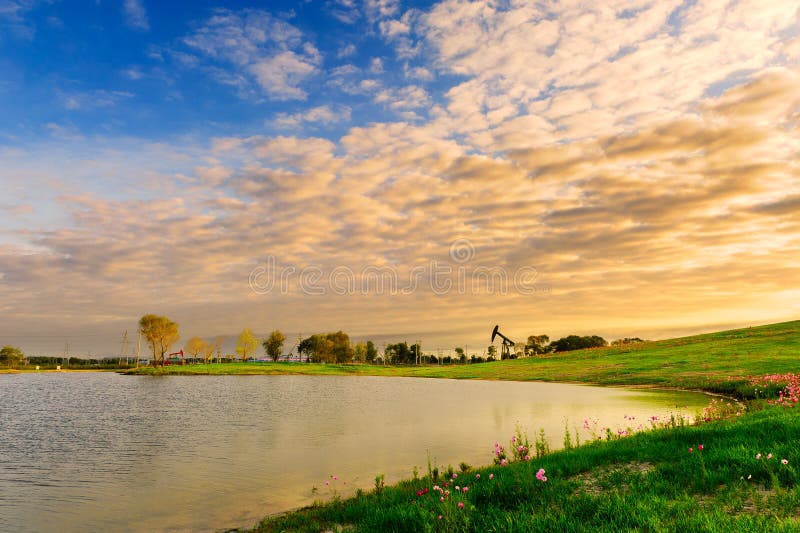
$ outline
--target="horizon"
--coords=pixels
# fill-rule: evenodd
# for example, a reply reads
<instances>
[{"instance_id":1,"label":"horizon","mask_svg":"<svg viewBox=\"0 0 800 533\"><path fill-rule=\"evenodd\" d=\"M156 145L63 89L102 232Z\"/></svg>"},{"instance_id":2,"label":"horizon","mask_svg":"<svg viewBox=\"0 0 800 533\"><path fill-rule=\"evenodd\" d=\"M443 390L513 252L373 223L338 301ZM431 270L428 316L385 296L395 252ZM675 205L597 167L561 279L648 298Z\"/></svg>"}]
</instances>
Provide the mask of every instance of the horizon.
<instances>
[{"instance_id":1,"label":"horizon","mask_svg":"<svg viewBox=\"0 0 800 533\"><path fill-rule=\"evenodd\" d=\"M578 2L342 0L284 2L278 7L251 2L197 3L178 6L138 0L91 5L12 0L0 13L0 106L6 119L0 126L0 272L0 345L16 345L28 354L60 356L68 340L78 355L119 352L123 330L134 342L138 318L147 313L166 315L181 326L181 346L194 335L209 339L224 331L286 332L288 349L296 335L343 330L355 340L422 342L423 348L487 347L493 325L518 342L536 334L658 339L793 320L800 314L800 8L796 2L624 1L588 6Z\"/></svg>"}]
</instances>

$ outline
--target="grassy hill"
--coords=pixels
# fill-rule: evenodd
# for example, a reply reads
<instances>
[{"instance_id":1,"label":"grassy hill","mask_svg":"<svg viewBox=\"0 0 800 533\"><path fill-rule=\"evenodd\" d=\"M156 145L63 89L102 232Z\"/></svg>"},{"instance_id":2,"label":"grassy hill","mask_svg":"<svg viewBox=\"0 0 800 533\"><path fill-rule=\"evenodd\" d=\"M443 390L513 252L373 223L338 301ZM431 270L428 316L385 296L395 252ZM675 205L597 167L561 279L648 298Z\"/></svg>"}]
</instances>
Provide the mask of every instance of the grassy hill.
<instances>
[{"instance_id":1,"label":"grassy hill","mask_svg":"<svg viewBox=\"0 0 800 533\"><path fill-rule=\"evenodd\" d=\"M230 374L364 375L528 381L532 380L592 383L610 385L642 385L690 388L746 395L744 384L748 376L790 372L800 369L800 320L783 323L649 342L626 346L581 350L521 359L480 364L415 366L400 367L372 365L338 365L283 363L245 363L175 366L160 368L140 368L126 373L153 375Z\"/></svg>"}]
</instances>

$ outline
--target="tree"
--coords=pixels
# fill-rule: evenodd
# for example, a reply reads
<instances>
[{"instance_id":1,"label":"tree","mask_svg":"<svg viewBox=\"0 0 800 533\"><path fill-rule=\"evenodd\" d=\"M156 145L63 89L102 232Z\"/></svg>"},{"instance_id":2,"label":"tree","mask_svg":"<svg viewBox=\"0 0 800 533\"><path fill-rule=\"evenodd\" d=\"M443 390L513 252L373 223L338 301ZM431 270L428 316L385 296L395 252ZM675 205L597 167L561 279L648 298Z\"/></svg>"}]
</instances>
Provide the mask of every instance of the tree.
<instances>
[{"instance_id":1,"label":"tree","mask_svg":"<svg viewBox=\"0 0 800 533\"><path fill-rule=\"evenodd\" d=\"M487 357L491 357L492 358L496 357L496 355L497 351L495 346L494 345L490 345L487 349Z\"/></svg>"},{"instance_id":2,"label":"tree","mask_svg":"<svg viewBox=\"0 0 800 533\"><path fill-rule=\"evenodd\" d=\"M366 344L363 342L358 342L354 347L354 359L362 363L366 362L367 348Z\"/></svg>"},{"instance_id":3,"label":"tree","mask_svg":"<svg viewBox=\"0 0 800 533\"><path fill-rule=\"evenodd\" d=\"M268 339L263 342L263 346L267 355L276 363L282 354L283 344L286 339L285 335L280 330L273 330Z\"/></svg>"},{"instance_id":4,"label":"tree","mask_svg":"<svg viewBox=\"0 0 800 533\"><path fill-rule=\"evenodd\" d=\"M315 334L301 341L298 345L298 351L306 355L307 359L314 362L333 363L342 363L352 361L354 353L348 334L340 331L334 333L320 334Z\"/></svg>"},{"instance_id":5,"label":"tree","mask_svg":"<svg viewBox=\"0 0 800 533\"><path fill-rule=\"evenodd\" d=\"M224 336L217 336L212 342L206 343L203 352L203 359L206 364L213 362L214 354L219 351L223 342L225 338Z\"/></svg>"},{"instance_id":6,"label":"tree","mask_svg":"<svg viewBox=\"0 0 800 533\"><path fill-rule=\"evenodd\" d=\"M376 361L378 353L373 341L369 340L366 344L366 363L373 363Z\"/></svg>"},{"instance_id":7,"label":"tree","mask_svg":"<svg viewBox=\"0 0 800 533\"><path fill-rule=\"evenodd\" d=\"M197 336L194 336L187 342L184 348L184 351L196 359L198 358L200 354L205 352L208 342L207 344L204 340Z\"/></svg>"},{"instance_id":8,"label":"tree","mask_svg":"<svg viewBox=\"0 0 800 533\"><path fill-rule=\"evenodd\" d=\"M553 342L550 346L552 347L555 352L562 352L583 349L607 346L608 344L606 340L601 337L595 335L591 336L583 336L571 335Z\"/></svg>"},{"instance_id":9,"label":"tree","mask_svg":"<svg viewBox=\"0 0 800 533\"><path fill-rule=\"evenodd\" d=\"M630 338L617 339L611 342L611 346L621 346L640 343L648 342L638 337Z\"/></svg>"},{"instance_id":10,"label":"tree","mask_svg":"<svg viewBox=\"0 0 800 533\"><path fill-rule=\"evenodd\" d=\"M393 344L388 344L385 349L385 356L387 360L397 364L413 364L415 361L415 356L405 341L401 343Z\"/></svg>"},{"instance_id":11,"label":"tree","mask_svg":"<svg viewBox=\"0 0 800 533\"><path fill-rule=\"evenodd\" d=\"M24 358L24 354L19 348L7 345L0 349L0 364L10 366L15 366L21 363Z\"/></svg>"},{"instance_id":12,"label":"tree","mask_svg":"<svg viewBox=\"0 0 800 533\"><path fill-rule=\"evenodd\" d=\"M258 340L249 328L245 328L240 334L237 341L236 353L240 355L242 362L246 362L249 356L255 352L258 346Z\"/></svg>"},{"instance_id":13,"label":"tree","mask_svg":"<svg viewBox=\"0 0 800 533\"><path fill-rule=\"evenodd\" d=\"M549 341L550 342L549 336L545 335L532 335L528 337L525 347L525 355L538 355L546 353L550 351Z\"/></svg>"},{"instance_id":14,"label":"tree","mask_svg":"<svg viewBox=\"0 0 800 533\"><path fill-rule=\"evenodd\" d=\"M332 350L334 358L337 363L344 363L351 362L354 354L349 335L340 330L340 331L327 335L328 339L333 343Z\"/></svg>"},{"instance_id":15,"label":"tree","mask_svg":"<svg viewBox=\"0 0 800 533\"><path fill-rule=\"evenodd\" d=\"M152 314L148 314L141 317L139 324L140 329L146 340L152 349L154 365L164 364L164 356L171 345L179 340L178 324L172 321L166 317Z\"/></svg>"}]
</instances>

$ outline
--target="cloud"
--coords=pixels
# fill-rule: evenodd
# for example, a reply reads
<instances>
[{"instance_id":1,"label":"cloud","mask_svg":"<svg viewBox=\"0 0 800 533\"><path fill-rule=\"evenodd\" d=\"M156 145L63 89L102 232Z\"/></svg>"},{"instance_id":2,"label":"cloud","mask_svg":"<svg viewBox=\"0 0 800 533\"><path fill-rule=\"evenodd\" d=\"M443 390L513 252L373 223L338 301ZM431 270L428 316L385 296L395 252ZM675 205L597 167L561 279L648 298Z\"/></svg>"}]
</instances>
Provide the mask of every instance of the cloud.
<instances>
[{"instance_id":1,"label":"cloud","mask_svg":"<svg viewBox=\"0 0 800 533\"><path fill-rule=\"evenodd\" d=\"M62 102L64 108L71 111L110 107L116 106L121 101L129 100L135 96L131 93L126 91L112 91L99 89L88 91L57 91L59 98Z\"/></svg>"},{"instance_id":2,"label":"cloud","mask_svg":"<svg viewBox=\"0 0 800 533\"><path fill-rule=\"evenodd\" d=\"M376 21L390 17L396 14L399 10L399 0L364 0L364 9L368 20L372 21Z\"/></svg>"},{"instance_id":3,"label":"cloud","mask_svg":"<svg viewBox=\"0 0 800 533\"><path fill-rule=\"evenodd\" d=\"M280 127L296 128L305 124L314 124L329 125L349 121L351 116L351 109L347 106L340 105L334 106L323 105L315 107L303 112L291 114L280 113L273 122Z\"/></svg>"},{"instance_id":4,"label":"cloud","mask_svg":"<svg viewBox=\"0 0 800 533\"><path fill-rule=\"evenodd\" d=\"M361 14L355 1L356 0L333 0L326 3L325 9L328 14L340 22L347 24L353 24L361 18Z\"/></svg>"},{"instance_id":5,"label":"cloud","mask_svg":"<svg viewBox=\"0 0 800 533\"><path fill-rule=\"evenodd\" d=\"M134 29L148 31L150 27L146 10L141 0L124 0L123 5L123 9L125 17L125 21L128 26Z\"/></svg>"},{"instance_id":6,"label":"cloud","mask_svg":"<svg viewBox=\"0 0 800 533\"><path fill-rule=\"evenodd\" d=\"M197 28L193 33L183 39L184 44L207 58L215 61L218 65L208 70L218 81L239 88L239 94L248 96L250 84L255 84L259 90L273 100L304 100L308 94L300 87L318 72L321 61L321 55L314 45L305 40L301 31L287 22L276 18L267 12L258 10L245 10L238 12L218 9L214 15Z\"/></svg>"},{"instance_id":7,"label":"cloud","mask_svg":"<svg viewBox=\"0 0 800 533\"><path fill-rule=\"evenodd\" d=\"M6 0L0 4L0 29L4 29L8 31L8 35L27 40L33 40L35 33L35 25L26 18L27 13L36 5L36 0ZM0 32L0 42L3 42L3 32Z\"/></svg>"},{"instance_id":8,"label":"cloud","mask_svg":"<svg viewBox=\"0 0 800 533\"><path fill-rule=\"evenodd\" d=\"M357 50L355 45L351 43L342 46L337 53L337 58L344 58L354 56Z\"/></svg>"},{"instance_id":9,"label":"cloud","mask_svg":"<svg viewBox=\"0 0 800 533\"><path fill-rule=\"evenodd\" d=\"M306 99L307 93L298 86L317 71L316 67L314 62L291 51L283 51L273 56L259 60L249 67L263 91L267 93L273 100L289 100Z\"/></svg>"},{"instance_id":10,"label":"cloud","mask_svg":"<svg viewBox=\"0 0 800 533\"><path fill-rule=\"evenodd\" d=\"M429 96L425 90L418 86L411 85L396 89L388 89L382 90L376 95L374 99L376 103L382 104L395 111L410 111L429 107L431 100Z\"/></svg>"}]
</instances>

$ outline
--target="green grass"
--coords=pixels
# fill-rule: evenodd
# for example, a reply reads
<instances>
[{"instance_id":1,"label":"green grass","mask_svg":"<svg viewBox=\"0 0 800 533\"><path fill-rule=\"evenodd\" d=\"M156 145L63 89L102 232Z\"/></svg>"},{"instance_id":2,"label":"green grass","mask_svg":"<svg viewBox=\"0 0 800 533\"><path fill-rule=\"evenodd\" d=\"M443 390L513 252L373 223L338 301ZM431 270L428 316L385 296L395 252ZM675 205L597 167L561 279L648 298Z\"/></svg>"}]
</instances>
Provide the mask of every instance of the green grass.
<instances>
[{"instance_id":1,"label":"green grass","mask_svg":"<svg viewBox=\"0 0 800 533\"><path fill-rule=\"evenodd\" d=\"M248 363L175 366L159 368L140 368L127 373L148 375L233 374L365 375L497 380L578 382L611 385L640 385L699 389L747 397L749 389L743 384L747 376L794 371L800 358L800 321L783 323L631 345L569 352L529 358L471 365L425 366L336 365L285 363Z\"/></svg>"},{"instance_id":2,"label":"green grass","mask_svg":"<svg viewBox=\"0 0 800 533\"><path fill-rule=\"evenodd\" d=\"M450 480L451 495L442 503L432 486L448 481L427 476L375 491L265 519L255 529L262 532L297 531L430 532L625 531L701 531L718 532L741 531L800 531L800 447L800 412L796 409L768 408L734 420L651 431L618 440L598 442L501 467L495 466L460 473L457 480ZM455 495L454 484L470 486L468 493ZM540 467L546 469L547 482L538 481L535 474ZM428 488L428 493L418 497L418 491ZM779 462L786 457L788 466Z\"/></svg>"}]
</instances>

